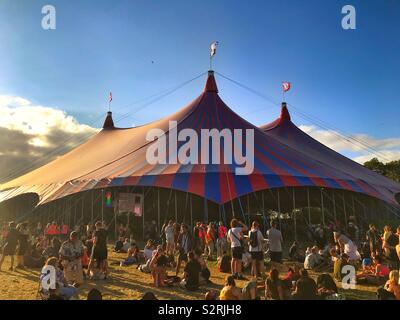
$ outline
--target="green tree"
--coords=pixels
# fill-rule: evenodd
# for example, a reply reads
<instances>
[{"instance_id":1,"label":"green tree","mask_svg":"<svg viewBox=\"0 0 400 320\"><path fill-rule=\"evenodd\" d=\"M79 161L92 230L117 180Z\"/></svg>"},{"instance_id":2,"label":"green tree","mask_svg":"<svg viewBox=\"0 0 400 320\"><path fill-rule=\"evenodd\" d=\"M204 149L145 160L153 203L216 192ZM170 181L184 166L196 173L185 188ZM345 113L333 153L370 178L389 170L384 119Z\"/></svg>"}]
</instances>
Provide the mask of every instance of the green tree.
<instances>
[{"instance_id":1,"label":"green tree","mask_svg":"<svg viewBox=\"0 0 400 320\"><path fill-rule=\"evenodd\" d=\"M364 163L364 166L371 170L372 170L391 179L395 181L400 182L400 160L392 161L385 164L385 163L380 162L377 158L374 158Z\"/></svg>"}]
</instances>

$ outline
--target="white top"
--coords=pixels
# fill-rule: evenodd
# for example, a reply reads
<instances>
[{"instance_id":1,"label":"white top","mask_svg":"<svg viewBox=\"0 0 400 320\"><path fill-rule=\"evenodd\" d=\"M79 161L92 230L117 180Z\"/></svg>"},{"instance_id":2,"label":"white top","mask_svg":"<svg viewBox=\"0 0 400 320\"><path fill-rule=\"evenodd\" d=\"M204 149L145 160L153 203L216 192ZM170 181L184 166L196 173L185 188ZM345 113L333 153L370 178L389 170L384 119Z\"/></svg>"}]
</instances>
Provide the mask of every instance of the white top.
<instances>
[{"instance_id":1,"label":"white top","mask_svg":"<svg viewBox=\"0 0 400 320\"><path fill-rule=\"evenodd\" d=\"M229 229L228 234L228 241L230 242L231 246L231 248L240 247L241 247L241 244L239 239L242 239L242 227L237 227Z\"/></svg>"},{"instance_id":2,"label":"white top","mask_svg":"<svg viewBox=\"0 0 400 320\"><path fill-rule=\"evenodd\" d=\"M267 235L269 240L269 247L270 251L275 252L282 252L282 244L283 240L281 232L277 229L276 228L272 228L267 231Z\"/></svg>"},{"instance_id":3,"label":"white top","mask_svg":"<svg viewBox=\"0 0 400 320\"><path fill-rule=\"evenodd\" d=\"M261 252L263 249L263 245L264 239L262 234L260 230L253 229L249 231L248 236L250 240L251 238L251 233L253 232L257 232L257 238L258 244L256 247L252 247L250 243L249 244L249 252Z\"/></svg>"},{"instance_id":4,"label":"white top","mask_svg":"<svg viewBox=\"0 0 400 320\"><path fill-rule=\"evenodd\" d=\"M173 225L167 225L165 228L164 233L165 231L166 239L168 242L173 241L174 237L175 230L173 229L175 229Z\"/></svg>"},{"instance_id":5,"label":"white top","mask_svg":"<svg viewBox=\"0 0 400 320\"><path fill-rule=\"evenodd\" d=\"M152 258L152 255L154 250L146 248L144 248L144 253L145 261L147 261L147 260Z\"/></svg>"}]
</instances>

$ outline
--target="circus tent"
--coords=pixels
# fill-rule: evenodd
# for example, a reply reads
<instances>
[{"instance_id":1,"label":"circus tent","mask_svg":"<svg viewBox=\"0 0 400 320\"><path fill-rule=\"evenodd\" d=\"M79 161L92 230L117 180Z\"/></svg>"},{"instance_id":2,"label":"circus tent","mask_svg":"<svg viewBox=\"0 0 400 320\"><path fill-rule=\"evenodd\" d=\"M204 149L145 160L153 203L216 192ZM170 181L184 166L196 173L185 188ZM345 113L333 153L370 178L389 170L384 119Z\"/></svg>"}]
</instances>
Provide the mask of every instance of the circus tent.
<instances>
[{"instance_id":1,"label":"circus tent","mask_svg":"<svg viewBox=\"0 0 400 320\"><path fill-rule=\"evenodd\" d=\"M205 87L201 95L172 115L145 125L132 128L116 128L110 111L107 115L102 130L91 139L59 158L33 171L0 186L0 203L5 201L29 194L37 195L36 209L59 201L63 199L93 191L133 187L174 191L193 196L221 207L228 203L232 203L232 212L234 216L233 202L244 196L264 190L278 190L282 188L324 188L360 194L395 205L394 191L399 185L364 169L316 142L301 132L291 121L286 109L281 118L271 124L260 129L239 116L223 102L219 95L213 71L209 71ZM176 120L178 133L185 129L192 129L199 133L201 129L254 130L254 171L247 175L236 175L236 169L243 167L236 162L216 164L192 163L183 163L150 164L146 157L147 151L156 141L147 141L146 136L151 129L163 129L168 142L170 133L169 123ZM223 142L219 145L210 143L210 159L214 154L223 155L226 150ZM297 143L291 144L292 135L296 135ZM179 204L175 192L175 213ZM158 203L158 221L160 225L160 203ZM245 150L245 138L240 149ZM184 143L178 142L178 150ZM85 205L82 201L82 216ZM302 149L303 143L309 150ZM322 148L325 156L320 155ZM54 216L58 212L54 208Z\"/></svg>"}]
</instances>

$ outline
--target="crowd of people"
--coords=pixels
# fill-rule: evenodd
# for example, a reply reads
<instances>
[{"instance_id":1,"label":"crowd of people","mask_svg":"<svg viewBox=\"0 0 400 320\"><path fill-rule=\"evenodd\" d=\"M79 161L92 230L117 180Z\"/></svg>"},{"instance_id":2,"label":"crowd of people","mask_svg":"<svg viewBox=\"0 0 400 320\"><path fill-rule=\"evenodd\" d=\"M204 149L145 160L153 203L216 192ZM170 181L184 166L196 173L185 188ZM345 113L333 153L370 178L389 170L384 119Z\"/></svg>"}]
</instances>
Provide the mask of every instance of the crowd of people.
<instances>
[{"instance_id":1,"label":"crowd of people","mask_svg":"<svg viewBox=\"0 0 400 320\"><path fill-rule=\"evenodd\" d=\"M147 224L146 233L147 241L142 249L131 236L129 228L122 223L118 229L117 239L113 249L115 253L123 255L120 261L112 263L123 268L135 266L138 270L149 275L154 286L158 288L176 286L188 291L205 290L211 283L211 273L208 262L217 264L219 272L229 274L221 291L206 291L205 300L249 300L259 299L288 300L342 299L344 295L339 292L337 284L347 279L349 267L355 269L355 276L349 280L353 284L376 285L378 299L400 300L399 266L400 254L400 226L393 232L390 226L385 226L382 233L371 223L364 237L353 217L346 226L335 224L310 226L311 246L303 248L299 241L294 241L290 247L286 246L277 220L271 221L268 229L264 235L257 221L253 221L250 226L236 219L231 219L229 227L222 222L194 222L192 230L188 225L171 220L166 221L159 233L154 222ZM109 233L107 225L101 220L92 225L76 226L71 229L67 224L52 222L43 227L41 223L35 225L10 223L2 225L0 270L6 257L10 257L10 270L51 266L56 270L56 288L48 289L47 296L52 299L69 299L77 295L77 290L86 279L105 280L109 277L108 246ZM245 281L242 289L237 286L237 280ZM283 265L283 253L287 247L288 253ZM265 271L265 266L269 266L269 273ZM288 273L281 271L289 267ZM41 279L47 275L42 272ZM316 282L310 274L316 277Z\"/></svg>"}]
</instances>

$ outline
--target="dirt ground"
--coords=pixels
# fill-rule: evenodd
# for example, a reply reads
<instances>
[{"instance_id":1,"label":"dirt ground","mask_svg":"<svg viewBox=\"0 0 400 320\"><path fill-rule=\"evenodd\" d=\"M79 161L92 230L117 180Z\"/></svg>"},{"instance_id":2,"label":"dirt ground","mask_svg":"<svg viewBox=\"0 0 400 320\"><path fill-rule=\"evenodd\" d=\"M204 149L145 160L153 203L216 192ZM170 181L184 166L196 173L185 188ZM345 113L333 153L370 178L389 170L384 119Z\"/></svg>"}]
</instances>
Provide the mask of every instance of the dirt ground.
<instances>
[{"instance_id":1,"label":"dirt ground","mask_svg":"<svg viewBox=\"0 0 400 320\"><path fill-rule=\"evenodd\" d=\"M103 299L108 300L131 300L140 299L143 294L147 291L153 291L159 299L169 299L173 300L190 299L202 300L205 293L209 290L219 290L223 287L224 279L228 274L218 273L216 261L208 262L211 273L211 278L212 284L201 287L199 291L195 292L189 292L182 289L175 285L174 287L156 288L153 285L151 275L143 273L136 269L135 265L130 267L110 266L110 278L106 280L99 280L95 281L87 280L83 286L79 288L79 299L85 300L88 291L92 288L98 288L103 294ZM24 270L8 271L9 265L9 261L7 257L0 273L0 300L34 300L39 298L37 294L39 282L38 281L40 270ZM357 286L356 290L341 290L348 300L357 299L355 300L376 299L376 287L361 286ZM109 262L121 261L125 256L125 254L110 253ZM245 282L243 281L237 281L238 287L243 287ZM285 264L280 268L282 272L287 270L287 266ZM169 274L173 275L173 271L169 270ZM315 273L310 275L316 277Z\"/></svg>"}]
</instances>

